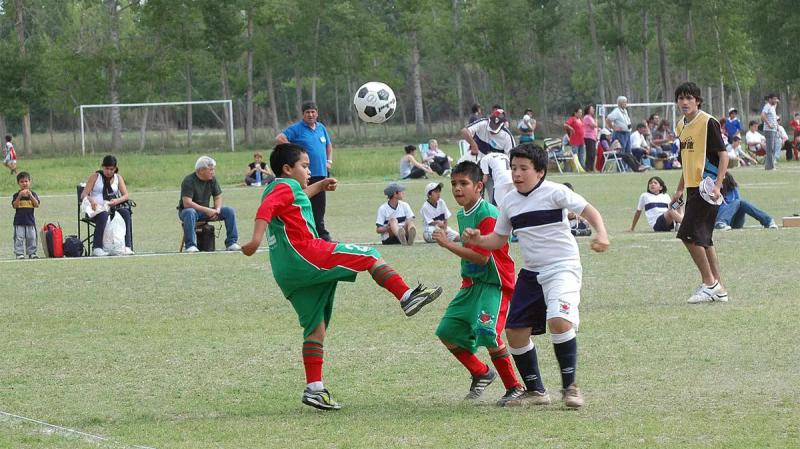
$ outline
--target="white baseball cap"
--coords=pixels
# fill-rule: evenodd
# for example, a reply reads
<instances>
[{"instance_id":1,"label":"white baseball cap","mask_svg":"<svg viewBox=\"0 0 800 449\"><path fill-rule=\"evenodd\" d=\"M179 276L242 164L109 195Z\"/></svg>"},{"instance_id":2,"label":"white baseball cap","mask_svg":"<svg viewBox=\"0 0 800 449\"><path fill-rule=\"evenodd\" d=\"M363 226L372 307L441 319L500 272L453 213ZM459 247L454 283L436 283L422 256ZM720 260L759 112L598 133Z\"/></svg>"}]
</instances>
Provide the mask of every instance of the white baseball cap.
<instances>
[{"instance_id":1,"label":"white baseball cap","mask_svg":"<svg viewBox=\"0 0 800 449\"><path fill-rule=\"evenodd\" d=\"M441 190L443 188L443 184L441 183L431 182L426 185L425 189L425 193L426 197L429 195L431 191L433 191L437 189Z\"/></svg>"}]
</instances>

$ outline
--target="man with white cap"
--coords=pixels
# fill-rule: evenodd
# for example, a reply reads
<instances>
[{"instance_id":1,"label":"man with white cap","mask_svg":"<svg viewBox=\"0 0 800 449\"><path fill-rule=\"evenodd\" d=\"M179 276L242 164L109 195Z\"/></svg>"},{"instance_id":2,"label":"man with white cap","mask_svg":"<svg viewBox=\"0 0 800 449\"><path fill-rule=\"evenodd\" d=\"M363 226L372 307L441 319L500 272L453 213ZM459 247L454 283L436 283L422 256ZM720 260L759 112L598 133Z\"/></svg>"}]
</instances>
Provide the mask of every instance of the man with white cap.
<instances>
[{"instance_id":1,"label":"man with white cap","mask_svg":"<svg viewBox=\"0 0 800 449\"><path fill-rule=\"evenodd\" d=\"M483 154L487 154L493 151L503 152L508 154L512 148L516 146L514 138L510 131L505 126L507 119L504 109L496 109L487 118L481 119L471 124L467 127L461 129L460 134L470 144L470 152L474 154L478 151Z\"/></svg>"},{"instance_id":2,"label":"man with white cap","mask_svg":"<svg viewBox=\"0 0 800 449\"><path fill-rule=\"evenodd\" d=\"M435 241L432 236L433 232L437 229L443 230L446 234L448 241L460 241L459 233L448 226L448 220L452 215L445 202L441 197L441 192L443 187L443 183L430 182L425 188L426 201L424 202L420 211L425 227L423 233L424 240L429 243L434 243Z\"/></svg>"}]
</instances>

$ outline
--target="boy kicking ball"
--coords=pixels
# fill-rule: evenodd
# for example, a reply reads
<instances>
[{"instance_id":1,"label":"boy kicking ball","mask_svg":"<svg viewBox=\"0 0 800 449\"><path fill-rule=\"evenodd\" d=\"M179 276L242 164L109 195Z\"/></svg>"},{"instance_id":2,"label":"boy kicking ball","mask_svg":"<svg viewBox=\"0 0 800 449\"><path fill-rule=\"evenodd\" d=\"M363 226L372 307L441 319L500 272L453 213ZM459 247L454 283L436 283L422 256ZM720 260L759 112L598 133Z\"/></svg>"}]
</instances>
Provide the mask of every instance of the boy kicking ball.
<instances>
[{"instance_id":1,"label":"boy kicking ball","mask_svg":"<svg viewBox=\"0 0 800 449\"><path fill-rule=\"evenodd\" d=\"M578 408L584 404L582 393L575 383L577 360L576 330L579 324L579 308L582 270L577 242L570 232L568 210L586 219L596 232L590 248L598 252L606 251L610 243L600 213L581 196L563 185L544 180L549 157L541 147L531 144L522 144L509 152L515 189L504 198L493 234L485 235L478 229L466 229L461 237L465 245L473 245L492 250L504 247L512 231L518 237L524 265L519 273L511 303L506 326L506 335L518 370L525 383L527 391L522 397L508 401L507 405L534 405L551 403L541 378L536 351L531 336L545 333L545 321L550 332L562 379L562 397L567 407Z\"/></svg>"},{"instance_id":2,"label":"boy kicking ball","mask_svg":"<svg viewBox=\"0 0 800 449\"><path fill-rule=\"evenodd\" d=\"M323 344L331 317L336 287L339 281L354 282L358 272L369 271L376 283L390 292L397 298L404 313L410 317L441 295L440 287L427 288L420 285L414 289L409 288L401 276L387 265L375 249L365 246L328 242L318 237L309 198L323 191L334 191L338 182L331 177L309 186L309 158L304 148L294 144L278 144L270 156L270 166L278 178L267 187L257 213L252 239L243 245L241 251L249 257L260 247L265 231L269 230L269 251L272 273L283 294L291 303L304 330L302 354L307 384L301 400L304 404L323 410L337 410L342 407L334 401L322 382Z\"/></svg>"},{"instance_id":3,"label":"boy kicking ball","mask_svg":"<svg viewBox=\"0 0 800 449\"><path fill-rule=\"evenodd\" d=\"M473 246L462 245L451 241L445 229L437 228L431 235L438 244L461 258L462 287L447 309L435 333L447 348L472 375L470 390L465 399L469 400L478 399L499 373L507 392L498 402L502 407L510 401L521 398L526 392L517 379L506 347L501 337L505 324L514 283L514 264L508 253L507 243L492 251ZM497 208L482 199L481 194L483 187L481 169L477 164L467 161L458 164L451 172L451 182L454 198L463 209L458 211L457 218L460 230L475 229L484 235L492 234L498 214ZM487 347L495 370L482 362L475 354L479 346Z\"/></svg>"}]
</instances>

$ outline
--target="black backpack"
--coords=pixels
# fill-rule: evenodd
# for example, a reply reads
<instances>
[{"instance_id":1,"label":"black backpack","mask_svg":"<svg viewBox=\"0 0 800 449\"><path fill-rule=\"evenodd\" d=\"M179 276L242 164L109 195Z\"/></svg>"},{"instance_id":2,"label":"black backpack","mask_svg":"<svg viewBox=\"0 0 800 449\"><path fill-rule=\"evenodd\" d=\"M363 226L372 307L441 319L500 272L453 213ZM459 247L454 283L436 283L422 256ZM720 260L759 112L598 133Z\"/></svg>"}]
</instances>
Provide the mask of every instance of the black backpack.
<instances>
[{"instance_id":1,"label":"black backpack","mask_svg":"<svg viewBox=\"0 0 800 449\"><path fill-rule=\"evenodd\" d=\"M74 235L69 235L65 240L63 246L63 252L66 257L82 257L84 249L82 243L78 237Z\"/></svg>"},{"instance_id":2,"label":"black backpack","mask_svg":"<svg viewBox=\"0 0 800 449\"><path fill-rule=\"evenodd\" d=\"M205 225L198 227L196 231L197 242L197 246L200 251L205 252L211 252L215 251L215 227L209 224L205 224Z\"/></svg>"}]
</instances>

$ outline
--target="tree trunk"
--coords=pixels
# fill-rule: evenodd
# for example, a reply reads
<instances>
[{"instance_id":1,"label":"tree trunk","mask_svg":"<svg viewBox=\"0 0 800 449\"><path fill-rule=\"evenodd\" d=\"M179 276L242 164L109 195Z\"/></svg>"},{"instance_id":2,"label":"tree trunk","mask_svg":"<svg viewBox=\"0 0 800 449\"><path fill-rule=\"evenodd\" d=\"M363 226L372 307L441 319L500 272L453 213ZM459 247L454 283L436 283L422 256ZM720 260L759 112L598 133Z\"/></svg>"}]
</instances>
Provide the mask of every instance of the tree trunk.
<instances>
[{"instance_id":1,"label":"tree trunk","mask_svg":"<svg viewBox=\"0 0 800 449\"><path fill-rule=\"evenodd\" d=\"M334 79L334 85L335 107L336 134L339 135L340 133L341 122L340 119L340 110L339 95L339 91L338 86L339 78L337 75Z\"/></svg>"},{"instance_id":2,"label":"tree trunk","mask_svg":"<svg viewBox=\"0 0 800 449\"><path fill-rule=\"evenodd\" d=\"M8 134L7 126L5 116L6 115L0 114L0 136L4 136Z\"/></svg>"},{"instance_id":3,"label":"tree trunk","mask_svg":"<svg viewBox=\"0 0 800 449\"><path fill-rule=\"evenodd\" d=\"M276 135L281 132L281 129L278 115L276 98L275 93L272 69L270 65L266 67L267 82L267 86L270 105L270 112L272 120L272 124L274 131Z\"/></svg>"},{"instance_id":4,"label":"tree trunk","mask_svg":"<svg viewBox=\"0 0 800 449\"><path fill-rule=\"evenodd\" d=\"M412 83L414 94L415 127L417 136L422 136L425 132L424 113L419 60L420 56L417 38L416 31L411 31L409 36L411 41L411 67Z\"/></svg>"},{"instance_id":5,"label":"tree trunk","mask_svg":"<svg viewBox=\"0 0 800 449\"><path fill-rule=\"evenodd\" d=\"M52 109L49 109L48 132L50 138L51 148L51 149L55 149L54 128L54 113Z\"/></svg>"},{"instance_id":6,"label":"tree trunk","mask_svg":"<svg viewBox=\"0 0 800 449\"><path fill-rule=\"evenodd\" d=\"M462 74L462 69L463 65L460 61L455 68L455 79L457 99L458 103L457 107L458 119L460 124L465 123L464 108L464 98ZM459 36L460 30L459 0L452 0L452 13L453 31L455 36ZM461 52L459 48L460 44L460 39L455 40L456 47L455 51L457 60L460 56Z\"/></svg>"},{"instance_id":7,"label":"tree trunk","mask_svg":"<svg viewBox=\"0 0 800 449\"><path fill-rule=\"evenodd\" d=\"M120 73L117 60L120 50L119 19L118 0L106 0L110 22L110 36L112 47L112 54L107 65L107 74L109 82L109 89L110 101L112 105L111 110L112 144L112 150L117 152L122 149L122 126L119 106L115 106L119 103L119 79Z\"/></svg>"},{"instance_id":8,"label":"tree trunk","mask_svg":"<svg viewBox=\"0 0 800 449\"><path fill-rule=\"evenodd\" d=\"M295 65L294 69L295 89L296 116L298 119L302 117L302 105L303 101L302 94L302 82L301 73L299 67Z\"/></svg>"},{"instance_id":9,"label":"tree trunk","mask_svg":"<svg viewBox=\"0 0 800 449\"><path fill-rule=\"evenodd\" d=\"M693 23L691 5L687 9L687 18L686 35L686 39L687 45L690 51L690 59L692 58L694 51L694 40ZM691 71L688 65L685 68L685 75L684 80L691 80Z\"/></svg>"},{"instance_id":10,"label":"tree trunk","mask_svg":"<svg viewBox=\"0 0 800 449\"><path fill-rule=\"evenodd\" d=\"M671 89L669 83L666 50L666 45L662 30L662 17L660 13L656 17L656 27L658 44L659 54L659 64L661 81L662 95L661 94L662 99L666 99L670 98Z\"/></svg>"},{"instance_id":11,"label":"tree trunk","mask_svg":"<svg viewBox=\"0 0 800 449\"><path fill-rule=\"evenodd\" d=\"M598 75L598 84L597 88L599 97L602 104L606 104L605 81L603 58L603 49L600 47L597 35L595 19L593 8L592 0L587 0L588 16L589 27L593 50L596 58L596 65L595 69Z\"/></svg>"},{"instance_id":12,"label":"tree trunk","mask_svg":"<svg viewBox=\"0 0 800 449\"><path fill-rule=\"evenodd\" d=\"M142 111L142 117L140 125L140 129L139 150L140 152L144 151L146 144L147 126L149 111L149 107L144 107Z\"/></svg>"},{"instance_id":13,"label":"tree trunk","mask_svg":"<svg viewBox=\"0 0 800 449\"><path fill-rule=\"evenodd\" d=\"M650 94L649 73L649 51L648 47L649 35L649 28L648 21L649 17L646 9L642 12L643 20L642 38L643 50L643 69L642 74L643 80L644 102L651 102ZM647 113L648 117L650 112L648 109Z\"/></svg>"},{"instance_id":14,"label":"tree trunk","mask_svg":"<svg viewBox=\"0 0 800 449\"><path fill-rule=\"evenodd\" d=\"M231 98L228 73L227 68L227 62L223 60L221 71L221 76L223 95L223 99L230 100ZM226 110L224 115L223 124L225 128L225 133L226 141L223 147L228 145L231 140L231 136L230 132L231 125L229 122L232 118L233 112L231 104L231 110L229 111Z\"/></svg>"},{"instance_id":15,"label":"tree trunk","mask_svg":"<svg viewBox=\"0 0 800 449\"><path fill-rule=\"evenodd\" d=\"M250 146L254 145L253 127L254 123L254 99L253 76L253 10L247 10L247 36L248 44L246 56L247 72L246 110L245 121L245 127L244 132L246 145Z\"/></svg>"},{"instance_id":16,"label":"tree trunk","mask_svg":"<svg viewBox=\"0 0 800 449\"><path fill-rule=\"evenodd\" d=\"M19 48L20 59L25 63L27 58L25 32L24 14L25 6L23 0L15 0L16 17L16 21L15 25L16 29ZM23 115L22 119L23 133L23 147L24 153L30 155L32 152L30 112L30 106L25 98L23 102ZM27 92L27 69L23 69L22 79L20 87L23 92Z\"/></svg>"},{"instance_id":17,"label":"tree trunk","mask_svg":"<svg viewBox=\"0 0 800 449\"><path fill-rule=\"evenodd\" d=\"M320 25L320 16L317 16L317 20L315 30L313 61L312 85L311 90L311 101L316 102L317 95L316 94L317 88L318 66L318 49L319 45Z\"/></svg>"},{"instance_id":18,"label":"tree trunk","mask_svg":"<svg viewBox=\"0 0 800 449\"><path fill-rule=\"evenodd\" d=\"M186 118L187 134L187 148L191 150L192 146L193 120L193 105L188 103L187 108ZM191 63L187 63L185 67L186 73L186 81L187 97L187 101L192 101L193 96L192 75L192 68Z\"/></svg>"}]
</instances>

